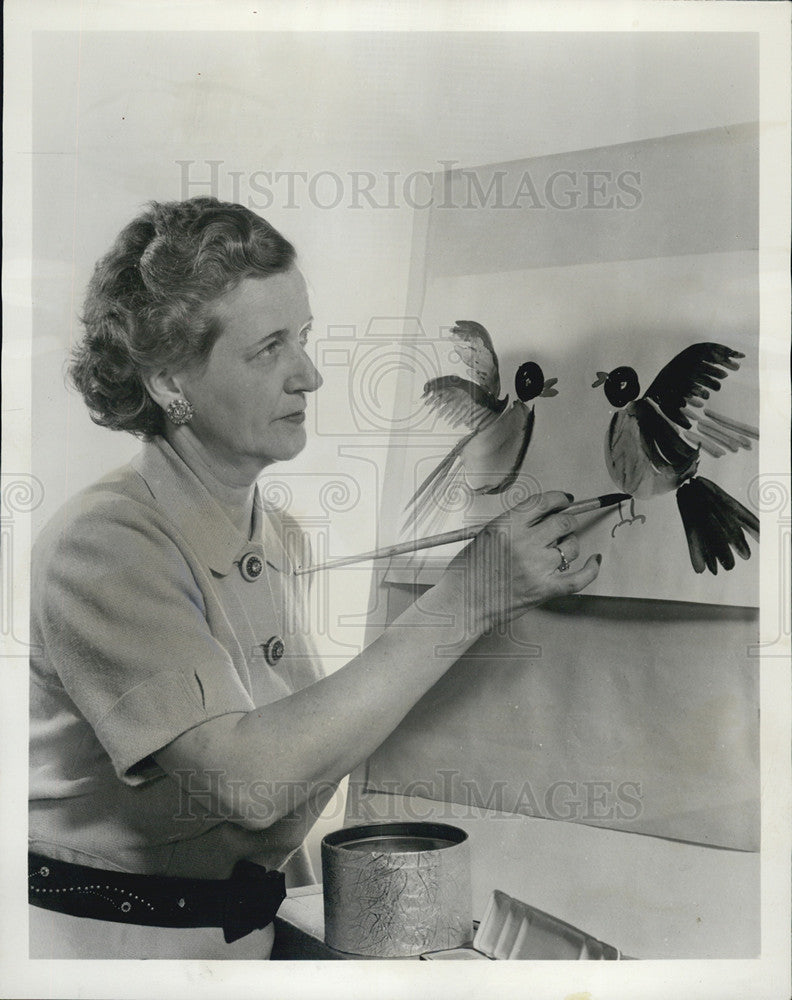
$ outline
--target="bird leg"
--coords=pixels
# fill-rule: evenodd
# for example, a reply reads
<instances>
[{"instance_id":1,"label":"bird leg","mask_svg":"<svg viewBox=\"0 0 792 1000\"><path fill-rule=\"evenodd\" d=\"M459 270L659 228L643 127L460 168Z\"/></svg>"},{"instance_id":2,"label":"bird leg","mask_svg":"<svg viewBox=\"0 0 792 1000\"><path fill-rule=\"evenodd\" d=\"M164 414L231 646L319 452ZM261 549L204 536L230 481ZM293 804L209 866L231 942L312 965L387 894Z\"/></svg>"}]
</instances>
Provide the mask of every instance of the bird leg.
<instances>
[{"instance_id":1,"label":"bird leg","mask_svg":"<svg viewBox=\"0 0 792 1000\"><path fill-rule=\"evenodd\" d=\"M622 504L618 503L619 513L621 520L613 526L611 533L612 537L615 537L615 533L618 527L625 524L631 524L637 521L644 522L645 524L646 519L644 515L639 514L635 515L634 504L634 498L630 497L630 512L631 516L628 518L624 518L622 510Z\"/></svg>"},{"instance_id":2,"label":"bird leg","mask_svg":"<svg viewBox=\"0 0 792 1000\"><path fill-rule=\"evenodd\" d=\"M636 521L640 521L641 523L645 523L646 517L640 514L636 514L634 508L634 497L630 499L630 510L632 517L632 522Z\"/></svg>"}]
</instances>

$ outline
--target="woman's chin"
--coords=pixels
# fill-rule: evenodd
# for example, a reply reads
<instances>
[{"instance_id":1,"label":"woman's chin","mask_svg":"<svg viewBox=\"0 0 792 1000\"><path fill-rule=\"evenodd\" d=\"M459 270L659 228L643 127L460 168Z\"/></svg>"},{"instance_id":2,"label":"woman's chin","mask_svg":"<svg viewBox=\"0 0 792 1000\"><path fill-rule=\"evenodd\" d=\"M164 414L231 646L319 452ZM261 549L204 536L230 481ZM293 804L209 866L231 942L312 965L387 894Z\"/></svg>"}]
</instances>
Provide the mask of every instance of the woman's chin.
<instances>
[{"instance_id":1,"label":"woman's chin","mask_svg":"<svg viewBox=\"0 0 792 1000\"><path fill-rule=\"evenodd\" d=\"M288 461L298 456L305 448L307 441L307 436L303 428L297 428L289 435L287 440L282 440L268 450L267 454L263 456L267 465L277 462L281 462Z\"/></svg>"}]
</instances>

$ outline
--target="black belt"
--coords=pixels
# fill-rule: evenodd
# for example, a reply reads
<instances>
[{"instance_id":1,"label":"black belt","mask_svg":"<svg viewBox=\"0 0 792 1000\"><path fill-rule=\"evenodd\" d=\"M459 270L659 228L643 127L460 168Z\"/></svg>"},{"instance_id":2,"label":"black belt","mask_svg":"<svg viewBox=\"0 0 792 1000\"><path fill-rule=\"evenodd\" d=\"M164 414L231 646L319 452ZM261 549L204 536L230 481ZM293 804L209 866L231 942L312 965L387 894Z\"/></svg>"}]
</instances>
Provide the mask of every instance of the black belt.
<instances>
[{"instance_id":1,"label":"black belt","mask_svg":"<svg viewBox=\"0 0 792 1000\"><path fill-rule=\"evenodd\" d=\"M227 880L192 879L166 876L142 875L106 870L56 860L30 852L29 857L29 903L40 907L76 916L142 925L168 927L222 927L227 944L271 923L286 894L284 873L271 871L246 860L238 861Z\"/></svg>"}]
</instances>

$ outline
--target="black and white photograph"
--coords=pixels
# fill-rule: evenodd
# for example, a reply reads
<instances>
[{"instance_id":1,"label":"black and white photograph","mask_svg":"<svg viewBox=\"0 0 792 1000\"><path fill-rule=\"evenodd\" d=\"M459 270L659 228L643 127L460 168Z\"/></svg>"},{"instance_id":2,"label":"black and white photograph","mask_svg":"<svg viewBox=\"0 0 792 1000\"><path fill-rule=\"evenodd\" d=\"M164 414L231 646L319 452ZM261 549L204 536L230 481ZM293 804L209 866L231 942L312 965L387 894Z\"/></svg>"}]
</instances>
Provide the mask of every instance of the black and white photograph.
<instances>
[{"instance_id":1,"label":"black and white photograph","mask_svg":"<svg viewBox=\"0 0 792 1000\"><path fill-rule=\"evenodd\" d=\"M786 3L653 0L542 3L282 2L10 0L5 9L3 384L0 629L7 690L3 708L0 995L20 997L514 997L568 1000L627 997L786 999L790 994L790 669L792 545L790 460L790 12Z\"/></svg>"}]
</instances>

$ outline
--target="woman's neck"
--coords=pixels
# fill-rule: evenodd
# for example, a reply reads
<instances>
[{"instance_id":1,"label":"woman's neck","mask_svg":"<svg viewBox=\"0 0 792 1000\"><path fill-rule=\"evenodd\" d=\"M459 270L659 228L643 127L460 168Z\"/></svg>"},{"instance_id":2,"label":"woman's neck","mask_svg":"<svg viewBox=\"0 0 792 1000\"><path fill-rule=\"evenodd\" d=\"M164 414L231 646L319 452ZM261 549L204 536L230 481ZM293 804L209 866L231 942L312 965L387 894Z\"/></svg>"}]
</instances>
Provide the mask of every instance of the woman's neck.
<instances>
[{"instance_id":1,"label":"woman's neck","mask_svg":"<svg viewBox=\"0 0 792 1000\"><path fill-rule=\"evenodd\" d=\"M190 434L166 433L166 439L179 456L198 478L234 525L248 538L251 530L256 478L232 475L228 470L212 462L211 458Z\"/></svg>"}]
</instances>

